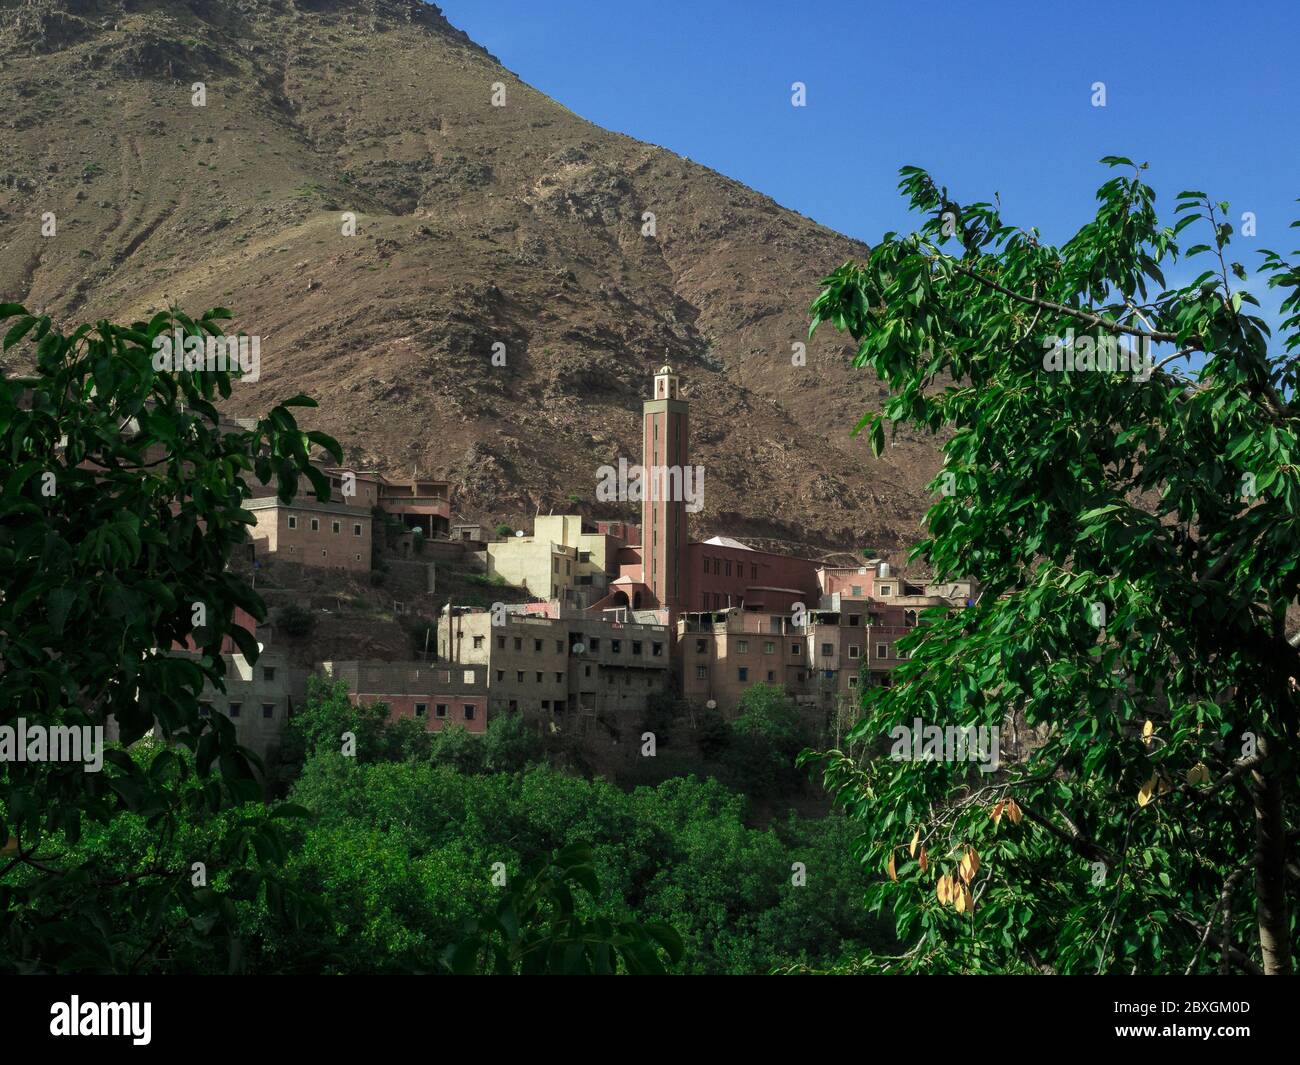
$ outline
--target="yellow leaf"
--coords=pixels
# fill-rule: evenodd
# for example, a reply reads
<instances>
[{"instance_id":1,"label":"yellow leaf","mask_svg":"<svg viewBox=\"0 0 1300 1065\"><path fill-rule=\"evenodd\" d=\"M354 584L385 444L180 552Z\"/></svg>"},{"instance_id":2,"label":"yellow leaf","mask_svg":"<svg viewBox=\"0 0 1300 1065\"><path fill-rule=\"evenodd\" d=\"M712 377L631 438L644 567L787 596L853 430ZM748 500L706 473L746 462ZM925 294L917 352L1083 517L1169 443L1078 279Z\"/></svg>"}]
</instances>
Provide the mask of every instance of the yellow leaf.
<instances>
[{"instance_id":1,"label":"yellow leaf","mask_svg":"<svg viewBox=\"0 0 1300 1065\"><path fill-rule=\"evenodd\" d=\"M1148 748L1152 745L1154 734L1154 725L1149 719L1145 721L1142 731L1142 741Z\"/></svg>"},{"instance_id":2,"label":"yellow leaf","mask_svg":"<svg viewBox=\"0 0 1300 1065\"><path fill-rule=\"evenodd\" d=\"M995 826L999 824L1003 812L1007 805L1006 801L1000 801L994 806L990 815L995 824Z\"/></svg>"},{"instance_id":3,"label":"yellow leaf","mask_svg":"<svg viewBox=\"0 0 1300 1065\"><path fill-rule=\"evenodd\" d=\"M915 858L920 840L920 833L918 828L915 833L909 845L909 855Z\"/></svg>"},{"instance_id":4,"label":"yellow leaf","mask_svg":"<svg viewBox=\"0 0 1300 1065\"><path fill-rule=\"evenodd\" d=\"M1156 785L1156 775L1153 773L1152 777L1143 785L1138 794L1137 800L1140 807L1144 806L1150 802Z\"/></svg>"},{"instance_id":5,"label":"yellow leaf","mask_svg":"<svg viewBox=\"0 0 1300 1065\"><path fill-rule=\"evenodd\" d=\"M922 846L920 849L919 860L919 867L921 872L926 872L928 868L928 860L926 847Z\"/></svg>"},{"instance_id":6,"label":"yellow leaf","mask_svg":"<svg viewBox=\"0 0 1300 1065\"><path fill-rule=\"evenodd\" d=\"M952 897L952 884L951 877L946 874L939 878L937 886L937 893L939 901L942 905L948 905Z\"/></svg>"},{"instance_id":7,"label":"yellow leaf","mask_svg":"<svg viewBox=\"0 0 1300 1065\"><path fill-rule=\"evenodd\" d=\"M955 907L958 913L964 913L968 907L969 899L969 893L965 887L959 885L956 890L954 902Z\"/></svg>"},{"instance_id":8,"label":"yellow leaf","mask_svg":"<svg viewBox=\"0 0 1300 1065\"><path fill-rule=\"evenodd\" d=\"M892 849L887 864L886 871L891 881L897 881L895 861L895 853Z\"/></svg>"},{"instance_id":9,"label":"yellow leaf","mask_svg":"<svg viewBox=\"0 0 1300 1065\"><path fill-rule=\"evenodd\" d=\"M1199 762L1189 769L1186 776L1187 783L1192 785L1208 783L1210 776L1209 768L1202 763Z\"/></svg>"}]
</instances>

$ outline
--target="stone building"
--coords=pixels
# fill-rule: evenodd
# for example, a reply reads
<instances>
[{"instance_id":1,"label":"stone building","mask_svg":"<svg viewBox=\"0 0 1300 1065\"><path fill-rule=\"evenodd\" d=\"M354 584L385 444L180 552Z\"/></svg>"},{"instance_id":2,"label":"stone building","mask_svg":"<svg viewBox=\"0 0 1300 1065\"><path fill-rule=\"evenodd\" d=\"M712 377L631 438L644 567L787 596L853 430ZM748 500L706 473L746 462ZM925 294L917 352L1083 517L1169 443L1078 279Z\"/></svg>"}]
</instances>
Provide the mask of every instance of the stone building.
<instances>
[{"instance_id":1,"label":"stone building","mask_svg":"<svg viewBox=\"0 0 1300 1065\"><path fill-rule=\"evenodd\" d=\"M282 503L277 497L269 496L248 500L244 506L255 515L256 523L252 533L255 557L270 556L308 566L342 569L353 572L370 572L372 557L372 517L369 510L337 502L321 503L301 496L291 503Z\"/></svg>"},{"instance_id":2,"label":"stone building","mask_svg":"<svg viewBox=\"0 0 1300 1065\"><path fill-rule=\"evenodd\" d=\"M388 708L390 720L409 719L423 721L427 730L435 732L452 725L463 727L471 733L480 734L486 731L489 712L486 667L482 665L414 662L357 661L323 661L321 668L324 675L347 683L350 701L355 705L383 702Z\"/></svg>"}]
</instances>

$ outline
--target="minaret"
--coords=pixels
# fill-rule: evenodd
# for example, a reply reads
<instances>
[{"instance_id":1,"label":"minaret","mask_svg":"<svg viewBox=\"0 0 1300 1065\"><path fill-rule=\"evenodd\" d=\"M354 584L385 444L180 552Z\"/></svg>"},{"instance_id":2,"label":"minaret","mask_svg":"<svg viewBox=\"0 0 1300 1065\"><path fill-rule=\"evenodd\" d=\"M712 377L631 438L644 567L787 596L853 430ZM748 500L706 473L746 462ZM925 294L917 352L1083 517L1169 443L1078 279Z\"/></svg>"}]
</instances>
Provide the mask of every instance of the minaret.
<instances>
[{"instance_id":1,"label":"minaret","mask_svg":"<svg viewBox=\"0 0 1300 1065\"><path fill-rule=\"evenodd\" d=\"M681 488L681 474L688 466L688 404L679 398L678 378L671 366L663 365L654 376L653 397L643 403L643 462L645 477L642 507L642 553L643 581L650 589L659 608L669 610L671 622L688 601L686 561L687 545L686 503ZM670 471L675 467L678 472L675 476Z\"/></svg>"}]
</instances>

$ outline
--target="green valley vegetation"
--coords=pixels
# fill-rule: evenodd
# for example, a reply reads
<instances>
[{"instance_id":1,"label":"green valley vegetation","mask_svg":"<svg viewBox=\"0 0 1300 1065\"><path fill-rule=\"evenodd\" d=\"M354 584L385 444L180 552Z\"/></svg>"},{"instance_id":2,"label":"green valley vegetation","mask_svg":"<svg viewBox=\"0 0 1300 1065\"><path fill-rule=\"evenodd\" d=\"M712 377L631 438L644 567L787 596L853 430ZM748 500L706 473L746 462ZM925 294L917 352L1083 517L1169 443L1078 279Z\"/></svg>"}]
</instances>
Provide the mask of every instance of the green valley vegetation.
<instances>
[{"instance_id":1,"label":"green valley vegetation","mask_svg":"<svg viewBox=\"0 0 1300 1065\"><path fill-rule=\"evenodd\" d=\"M944 457L919 554L939 579L974 574L984 586L975 606L949 614L937 610L900 645L908 654L889 687L869 688L852 740L871 745L912 722L1002 728L1001 770L989 777L967 761L856 758L834 750L811 759L864 832L862 855L881 877L869 890L873 910L894 915L903 952L865 960L874 971L1114 973L1292 972L1297 951L1298 731L1296 600L1300 585L1300 406L1300 268L1272 250L1258 252L1262 279L1282 293L1285 337L1270 338L1245 266L1234 260L1230 206L1195 190L1180 193L1170 223L1161 223L1141 166L1108 157L1121 172L1101 186L1097 214L1060 248L1004 218L990 203L959 203L919 168L904 168L901 186L921 220L917 232L883 238L866 260L835 270L813 307L813 329L828 321L857 342L856 362L888 383L890 398L860 423L877 455L900 424L942 435ZM1189 282L1170 286L1163 273L1176 268Z\"/></svg>"}]
</instances>

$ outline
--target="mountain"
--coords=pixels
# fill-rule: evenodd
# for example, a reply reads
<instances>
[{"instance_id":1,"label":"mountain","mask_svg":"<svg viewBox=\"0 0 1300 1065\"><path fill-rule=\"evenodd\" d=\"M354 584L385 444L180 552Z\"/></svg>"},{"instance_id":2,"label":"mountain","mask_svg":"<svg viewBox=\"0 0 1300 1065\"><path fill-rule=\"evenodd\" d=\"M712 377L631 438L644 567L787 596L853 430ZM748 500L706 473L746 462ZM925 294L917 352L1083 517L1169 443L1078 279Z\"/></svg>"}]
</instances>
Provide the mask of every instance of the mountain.
<instances>
[{"instance_id":1,"label":"mountain","mask_svg":"<svg viewBox=\"0 0 1300 1065\"><path fill-rule=\"evenodd\" d=\"M0 131L0 296L52 313L60 323L141 316L174 302L193 312L217 304L233 309L235 327L262 338L260 380L235 384L231 413L253 414L275 397L306 391L322 404L307 422L339 437L350 461L396 473L442 471L462 485L457 508L465 515L519 520L580 501L593 515L633 511L595 502L598 466L640 458L640 406L654 368L667 361L679 369L692 410L692 460L706 466L705 509L691 519L693 535L742 534L793 550L896 547L913 541L938 459L933 441L903 438L879 461L850 429L884 392L872 376L851 366L851 345L827 331L808 344L806 366L791 366L792 343L806 340L808 306L824 273L867 249L716 172L658 147L597 128L523 82L420 0L0 0ZM41 236L43 213L55 213L56 235ZM356 235L343 235L343 212L356 213ZM642 235L644 212L655 214L655 236ZM205 106L193 106L193 83L204 83ZM505 344L505 366L492 365L496 343Z\"/></svg>"}]
</instances>

